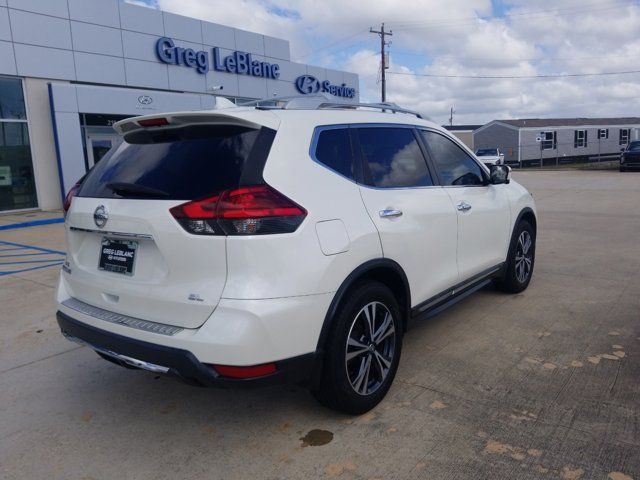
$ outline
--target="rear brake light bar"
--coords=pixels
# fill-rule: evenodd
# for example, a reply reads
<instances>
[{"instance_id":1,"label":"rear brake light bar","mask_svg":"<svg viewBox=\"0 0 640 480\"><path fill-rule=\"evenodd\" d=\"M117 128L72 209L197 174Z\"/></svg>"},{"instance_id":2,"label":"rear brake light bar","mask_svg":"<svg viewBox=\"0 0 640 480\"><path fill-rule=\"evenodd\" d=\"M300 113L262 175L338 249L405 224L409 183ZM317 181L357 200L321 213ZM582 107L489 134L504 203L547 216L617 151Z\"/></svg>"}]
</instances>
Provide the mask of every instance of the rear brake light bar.
<instances>
[{"instance_id":1,"label":"rear brake light bar","mask_svg":"<svg viewBox=\"0 0 640 480\"><path fill-rule=\"evenodd\" d=\"M138 124L143 127L156 127L169 125L169 120L168 122L167 118L161 117L162 118L158 118L146 119L137 121Z\"/></svg>"},{"instance_id":2,"label":"rear brake light bar","mask_svg":"<svg viewBox=\"0 0 640 480\"><path fill-rule=\"evenodd\" d=\"M172 215L188 233L200 235L262 235L294 232L302 222L307 214L306 210L279 192L267 185L257 185L228 190L214 196L188 202L169 209Z\"/></svg>"}]
</instances>

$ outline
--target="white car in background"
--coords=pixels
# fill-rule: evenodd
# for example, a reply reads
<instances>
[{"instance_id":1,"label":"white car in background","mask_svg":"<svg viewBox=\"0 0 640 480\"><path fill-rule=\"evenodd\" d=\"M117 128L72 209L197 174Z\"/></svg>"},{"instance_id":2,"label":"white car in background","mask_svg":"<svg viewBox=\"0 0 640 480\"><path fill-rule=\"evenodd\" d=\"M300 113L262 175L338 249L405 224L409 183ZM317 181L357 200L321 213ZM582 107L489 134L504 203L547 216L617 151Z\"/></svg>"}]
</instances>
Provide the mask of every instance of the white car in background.
<instances>
[{"instance_id":1,"label":"white car in background","mask_svg":"<svg viewBox=\"0 0 640 480\"><path fill-rule=\"evenodd\" d=\"M504 164L504 155L499 148L480 148L482 149L477 149L475 154L477 158L487 166L496 165L500 165Z\"/></svg>"},{"instance_id":2,"label":"white car in background","mask_svg":"<svg viewBox=\"0 0 640 480\"><path fill-rule=\"evenodd\" d=\"M161 114L123 120L114 126L124 141L108 153L69 194L65 202L67 259L61 271L57 294L59 324L65 337L94 349L101 357L123 366L176 376L190 383L204 386L304 382L323 405L352 414L365 412L380 402L392 384L400 358L403 337L410 322L432 316L493 281L506 292L521 292L529 286L534 266L537 219L533 199L526 189L511 179L508 166L484 167L463 144L439 126L393 104L341 105L322 100L311 108L307 98L304 106L291 99L287 104Z\"/></svg>"}]
</instances>

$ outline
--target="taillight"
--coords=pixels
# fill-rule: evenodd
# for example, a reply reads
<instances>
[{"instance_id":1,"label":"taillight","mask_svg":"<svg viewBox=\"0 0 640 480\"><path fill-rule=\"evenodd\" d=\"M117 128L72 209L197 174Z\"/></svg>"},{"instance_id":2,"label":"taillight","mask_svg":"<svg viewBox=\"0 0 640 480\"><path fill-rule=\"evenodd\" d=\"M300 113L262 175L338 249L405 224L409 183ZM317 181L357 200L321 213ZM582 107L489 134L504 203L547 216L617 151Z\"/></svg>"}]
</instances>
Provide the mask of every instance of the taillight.
<instances>
[{"instance_id":1,"label":"taillight","mask_svg":"<svg viewBox=\"0 0 640 480\"><path fill-rule=\"evenodd\" d=\"M268 185L259 185L238 188L224 191L218 195L188 202L172 208L170 212L189 233L202 235L262 235L294 232L306 217L307 211Z\"/></svg>"},{"instance_id":2,"label":"taillight","mask_svg":"<svg viewBox=\"0 0 640 480\"><path fill-rule=\"evenodd\" d=\"M76 183L68 192L64 200L63 205L63 209L65 217L71 205L73 197L75 197L80 187L80 183Z\"/></svg>"}]
</instances>

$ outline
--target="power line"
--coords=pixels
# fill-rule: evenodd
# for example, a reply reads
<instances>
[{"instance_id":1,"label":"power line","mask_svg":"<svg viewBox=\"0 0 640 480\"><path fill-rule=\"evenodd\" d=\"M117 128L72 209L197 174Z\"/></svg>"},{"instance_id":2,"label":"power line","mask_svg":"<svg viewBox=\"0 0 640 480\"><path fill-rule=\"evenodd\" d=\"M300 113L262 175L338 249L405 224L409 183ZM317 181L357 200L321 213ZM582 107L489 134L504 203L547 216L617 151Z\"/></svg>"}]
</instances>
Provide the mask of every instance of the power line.
<instances>
[{"instance_id":1,"label":"power line","mask_svg":"<svg viewBox=\"0 0 640 480\"><path fill-rule=\"evenodd\" d=\"M531 62L538 61L561 60L573 60L577 61L604 58L623 58L640 57L640 54L623 54L619 55L607 55L587 56L565 57L544 56L528 58L517 58L511 60L514 62ZM459 57L449 54L439 55L436 58L447 58L460 61L490 61L501 60L501 57ZM429 57L428 54L394 50L392 55L404 56Z\"/></svg>"},{"instance_id":2,"label":"power line","mask_svg":"<svg viewBox=\"0 0 640 480\"><path fill-rule=\"evenodd\" d=\"M560 16L587 13L624 7L638 4L634 1L629 3L613 2L601 2L572 7L541 10L503 14L501 15L466 17L443 19L431 22L416 21L412 22L394 22L394 27L398 30L416 29L427 28L442 26L451 26L466 25L482 21L537 16L543 16L551 13L555 16Z\"/></svg>"},{"instance_id":3,"label":"power line","mask_svg":"<svg viewBox=\"0 0 640 480\"><path fill-rule=\"evenodd\" d=\"M550 78L582 77L595 76L617 75L636 74L640 73L640 70L630 70L632 71L610 72L588 73L547 74L531 75L450 75L428 74L424 74L408 72L396 72L390 71L387 73L394 75L399 75L436 78L449 78L472 79L527 79Z\"/></svg>"},{"instance_id":4,"label":"power line","mask_svg":"<svg viewBox=\"0 0 640 480\"><path fill-rule=\"evenodd\" d=\"M479 17L480 16L443 19L433 22L403 22L397 23L398 29L402 30L418 28L426 28L446 26L459 26L473 24L481 20L503 19L507 18L542 15L552 13L556 15L568 15L578 13L587 13L596 11L624 7L638 4L634 1L627 4L616 2L601 2L583 5L578 7L569 7L546 10L541 10L500 15ZM297 56L298 61L309 56L324 50L331 49L368 31L363 29L317 48L304 54ZM359 42L344 48L350 48L365 42ZM599 8L589 8L589 7L602 6ZM610 5L607 7L601 7L604 5Z\"/></svg>"},{"instance_id":5,"label":"power line","mask_svg":"<svg viewBox=\"0 0 640 480\"><path fill-rule=\"evenodd\" d=\"M368 31L364 29L345 37L341 38L323 46L304 54L297 57L297 59L302 59L320 51L330 48L347 41L360 35Z\"/></svg>"}]
</instances>

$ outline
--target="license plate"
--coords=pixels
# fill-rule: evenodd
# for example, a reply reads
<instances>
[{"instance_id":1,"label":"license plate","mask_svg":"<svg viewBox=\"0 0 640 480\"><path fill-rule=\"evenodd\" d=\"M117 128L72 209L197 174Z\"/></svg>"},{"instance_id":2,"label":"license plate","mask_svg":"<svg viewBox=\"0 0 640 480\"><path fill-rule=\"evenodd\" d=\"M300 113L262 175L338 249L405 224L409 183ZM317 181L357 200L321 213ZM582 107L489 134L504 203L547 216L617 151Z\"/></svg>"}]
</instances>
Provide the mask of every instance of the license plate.
<instances>
[{"instance_id":1,"label":"license plate","mask_svg":"<svg viewBox=\"0 0 640 480\"><path fill-rule=\"evenodd\" d=\"M136 250L137 252L138 243L133 241L116 240L103 238L101 243L101 247L99 265L99 269L107 271L131 276L133 274Z\"/></svg>"}]
</instances>

